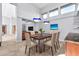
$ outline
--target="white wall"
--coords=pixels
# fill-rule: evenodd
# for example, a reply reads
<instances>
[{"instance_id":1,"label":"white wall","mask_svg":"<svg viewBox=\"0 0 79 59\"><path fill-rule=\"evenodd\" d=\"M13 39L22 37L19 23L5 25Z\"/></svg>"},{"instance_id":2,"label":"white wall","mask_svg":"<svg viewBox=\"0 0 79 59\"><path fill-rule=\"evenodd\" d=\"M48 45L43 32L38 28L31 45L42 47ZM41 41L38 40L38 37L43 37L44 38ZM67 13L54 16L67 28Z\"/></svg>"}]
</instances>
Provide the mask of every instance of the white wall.
<instances>
[{"instance_id":1,"label":"white wall","mask_svg":"<svg viewBox=\"0 0 79 59\"><path fill-rule=\"evenodd\" d=\"M2 40L2 4L0 2L0 43Z\"/></svg>"},{"instance_id":2,"label":"white wall","mask_svg":"<svg viewBox=\"0 0 79 59\"><path fill-rule=\"evenodd\" d=\"M8 3L2 3L2 16L12 17L16 17L15 8L17 8L13 5Z\"/></svg>"},{"instance_id":3,"label":"white wall","mask_svg":"<svg viewBox=\"0 0 79 59\"><path fill-rule=\"evenodd\" d=\"M63 15L59 14L59 16L55 17L51 17L50 19L49 16L47 20L51 21L49 22L51 23L47 25L48 24L44 25L46 24L42 25L45 27L43 28L46 32L50 32L50 24L52 23L58 23L59 26L59 30L61 31L60 37L60 41L63 41L68 33L71 32L76 32L78 33L79 31L77 30L75 31L74 28L74 22L76 19L77 17L79 20L78 16L76 17L74 17L76 14L76 12L70 12L72 13L65 14ZM46 13L44 12L48 12L49 14L49 10L53 10L53 9L57 8L61 8L59 7L68 3L62 4L64 3L59 3L57 4L50 4L45 7L43 7L45 8L41 10L41 14ZM60 9L59 9L59 13L60 13Z\"/></svg>"},{"instance_id":4,"label":"white wall","mask_svg":"<svg viewBox=\"0 0 79 59\"><path fill-rule=\"evenodd\" d=\"M74 27L73 25L74 29L73 32L79 33L79 10L76 14L76 17L74 19L74 25L73 23Z\"/></svg>"},{"instance_id":5,"label":"white wall","mask_svg":"<svg viewBox=\"0 0 79 59\"><path fill-rule=\"evenodd\" d=\"M30 23L23 21L22 20L22 24L24 24L26 28L24 29L27 31L28 31L28 27L31 26L35 27L34 26L34 23L30 22ZM34 29L35 29L35 28L34 27Z\"/></svg>"},{"instance_id":6,"label":"white wall","mask_svg":"<svg viewBox=\"0 0 79 59\"><path fill-rule=\"evenodd\" d=\"M16 41L18 42L22 42L22 19L18 17L17 20L17 25L16 36Z\"/></svg>"},{"instance_id":7,"label":"white wall","mask_svg":"<svg viewBox=\"0 0 79 59\"><path fill-rule=\"evenodd\" d=\"M59 25L60 35L60 39L59 37L60 41L63 41L68 33L71 32L75 32L74 27L74 22L76 19L77 17L78 19L79 21L79 18L78 18L79 16L77 16L75 18L75 12L71 13L65 14L64 15L58 16L56 18L52 18L52 17L47 19L50 21L50 24L49 24L44 24L44 25L43 29L47 32L49 33L50 31L50 25L51 24L53 24L55 23ZM78 33L79 31L75 31ZM78 24L78 26L79 26L79 25Z\"/></svg>"},{"instance_id":8,"label":"white wall","mask_svg":"<svg viewBox=\"0 0 79 59\"><path fill-rule=\"evenodd\" d=\"M13 5L8 3L3 3L2 6L2 16L3 20L2 21L2 25L7 25L7 33L10 34L12 33L12 26L15 25L16 25L16 6Z\"/></svg>"},{"instance_id":9,"label":"white wall","mask_svg":"<svg viewBox=\"0 0 79 59\"><path fill-rule=\"evenodd\" d=\"M57 20L51 23L57 23L59 25L60 35L60 39L59 37L60 41L63 41L68 33L72 31L73 29L73 17L68 17L70 18L65 18L61 19L63 18L59 19L55 19Z\"/></svg>"},{"instance_id":10,"label":"white wall","mask_svg":"<svg viewBox=\"0 0 79 59\"><path fill-rule=\"evenodd\" d=\"M35 31L39 31L40 27L40 23L36 23L34 24L35 30ZM42 26L41 25L41 27L42 27Z\"/></svg>"},{"instance_id":11,"label":"white wall","mask_svg":"<svg viewBox=\"0 0 79 59\"><path fill-rule=\"evenodd\" d=\"M17 20L17 39L18 43L20 41L22 41L22 26L21 21L22 23L22 18L31 20L35 17L40 17L40 14L39 9L38 9L30 4L31 3L27 4L29 3L17 3L16 8L17 12L16 12L18 17ZM33 22L32 24L30 24L26 23L26 29L27 31L27 26L32 26L30 25L34 26ZM20 27L19 28L19 26L20 26Z\"/></svg>"},{"instance_id":12,"label":"white wall","mask_svg":"<svg viewBox=\"0 0 79 59\"><path fill-rule=\"evenodd\" d=\"M41 10L41 14L42 14L49 11L50 10L52 10L61 6L66 4L68 3L48 3L50 4L46 5L47 6L42 9Z\"/></svg>"},{"instance_id":13,"label":"white wall","mask_svg":"<svg viewBox=\"0 0 79 59\"><path fill-rule=\"evenodd\" d=\"M39 23L35 23L31 22L29 23L25 21L22 21L22 24L24 24L26 28L24 28L24 30L29 31L28 28L29 26L33 26L33 28L34 26L33 31L38 31L39 29ZM22 27L22 29L23 29L23 28Z\"/></svg>"},{"instance_id":14,"label":"white wall","mask_svg":"<svg viewBox=\"0 0 79 59\"><path fill-rule=\"evenodd\" d=\"M25 18L31 20L35 17L40 17L40 11L39 13L40 10L33 6L29 3L18 3L17 6L17 16L20 17Z\"/></svg>"},{"instance_id":15,"label":"white wall","mask_svg":"<svg viewBox=\"0 0 79 59\"><path fill-rule=\"evenodd\" d=\"M31 23L33 22L29 23L24 21L22 21L22 19L18 17L17 20L17 32L16 36L17 40L16 38L17 42L22 42L22 24L25 24L26 28L26 31L28 31L28 27L31 26L35 27L34 28L34 31L38 31L39 27L38 25L40 24Z\"/></svg>"}]
</instances>

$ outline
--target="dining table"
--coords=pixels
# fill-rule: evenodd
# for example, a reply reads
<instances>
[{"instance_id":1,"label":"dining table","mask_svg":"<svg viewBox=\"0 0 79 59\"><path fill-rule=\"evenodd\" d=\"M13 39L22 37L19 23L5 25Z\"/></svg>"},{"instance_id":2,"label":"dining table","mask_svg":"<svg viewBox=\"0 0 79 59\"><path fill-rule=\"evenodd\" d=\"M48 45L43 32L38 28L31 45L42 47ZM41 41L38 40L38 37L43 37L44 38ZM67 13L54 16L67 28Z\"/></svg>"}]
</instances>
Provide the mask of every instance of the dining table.
<instances>
[{"instance_id":1,"label":"dining table","mask_svg":"<svg viewBox=\"0 0 79 59\"><path fill-rule=\"evenodd\" d=\"M39 53L43 52L42 51L42 46L44 46L44 42L42 41L44 41L48 38L51 38L52 36L52 34L46 33L41 33L43 34L39 33L37 34L31 35L31 38L33 38L33 40L37 40L37 42L38 40L37 45L39 49Z\"/></svg>"}]
</instances>

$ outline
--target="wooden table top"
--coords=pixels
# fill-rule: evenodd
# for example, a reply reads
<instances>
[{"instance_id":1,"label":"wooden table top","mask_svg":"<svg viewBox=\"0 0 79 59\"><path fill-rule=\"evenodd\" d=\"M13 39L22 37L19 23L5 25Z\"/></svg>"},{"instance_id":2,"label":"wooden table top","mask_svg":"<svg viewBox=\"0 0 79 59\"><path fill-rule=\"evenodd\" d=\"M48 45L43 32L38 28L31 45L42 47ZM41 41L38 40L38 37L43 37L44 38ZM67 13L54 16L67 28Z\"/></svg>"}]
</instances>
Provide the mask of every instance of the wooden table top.
<instances>
[{"instance_id":1,"label":"wooden table top","mask_svg":"<svg viewBox=\"0 0 79 59\"><path fill-rule=\"evenodd\" d=\"M34 38L36 40L42 40L49 37L52 37L52 34L44 33L42 35L40 34L36 34L31 36L31 38Z\"/></svg>"}]
</instances>

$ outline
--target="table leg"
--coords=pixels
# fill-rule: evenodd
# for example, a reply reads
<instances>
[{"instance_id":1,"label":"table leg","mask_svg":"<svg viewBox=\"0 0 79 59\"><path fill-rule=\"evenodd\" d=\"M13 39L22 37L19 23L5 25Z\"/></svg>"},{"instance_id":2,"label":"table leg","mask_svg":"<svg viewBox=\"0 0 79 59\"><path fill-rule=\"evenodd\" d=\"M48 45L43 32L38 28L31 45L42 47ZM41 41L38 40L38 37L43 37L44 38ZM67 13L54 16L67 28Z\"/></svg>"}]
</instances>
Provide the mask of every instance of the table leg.
<instances>
[{"instance_id":1,"label":"table leg","mask_svg":"<svg viewBox=\"0 0 79 59\"><path fill-rule=\"evenodd\" d=\"M38 43L39 53L42 53L42 44L39 39Z\"/></svg>"},{"instance_id":2,"label":"table leg","mask_svg":"<svg viewBox=\"0 0 79 59\"><path fill-rule=\"evenodd\" d=\"M39 53L45 52L45 45L43 43L43 41L42 43L39 39L38 42Z\"/></svg>"},{"instance_id":3,"label":"table leg","mask_svg":"<svg viewBox=\"0 0 79 59\"><path fill-rule=\"evenodd\" d=\"M1 47L1 43L0 41L0 45Z\"/></svg>"},{"instance_id":4,"label":"table leg","mask_svg":"<svg viewBox=\"0 0 79 59\"><path fill-rule=\"evenodd\" d=\"M44 53L45 51L45 45L43 45L44 47L43 48Z\"/></svg>"},{"instance_id":5,"label":"table leg","mask_svg":"<svg viewBox=\"0 0 79 59\"><path fill-rule=\"evenodd\" d=\"M37 48L38 46L36 44L36 53L38 49Z\"/></svg>"}]
</instances>

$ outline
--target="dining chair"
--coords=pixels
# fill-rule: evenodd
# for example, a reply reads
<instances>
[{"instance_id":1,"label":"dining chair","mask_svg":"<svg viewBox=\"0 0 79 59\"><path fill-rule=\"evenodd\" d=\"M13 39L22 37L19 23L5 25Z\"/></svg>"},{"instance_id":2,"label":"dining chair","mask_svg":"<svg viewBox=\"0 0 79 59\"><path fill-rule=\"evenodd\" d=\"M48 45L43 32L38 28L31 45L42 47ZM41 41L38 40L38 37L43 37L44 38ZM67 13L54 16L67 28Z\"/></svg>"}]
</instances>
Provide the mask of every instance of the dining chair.
<instances>
[{"instance_id":1,"label":"dining chair","mask_svg":"<svg viewBox=\"0 0 79 59\"><path fill-rule=\"evenodd\" d=\"M35 31L30 31L30 36L35 35ZM31 40L31 41L35 42L32 37Z\"/></svg>"},{"instance_id":2,"label":"dining chair","mask_svg":"<svg viewBox=\"0 0 79 59\"><path fill-rule=\"evenodd\" d=\"M54 40L55 42L54 41L56 48L55 50L57 51L58 48L59 50L60 46L59 40L60 32L59 30L54 30L50 32L52 33L56 33L56 39Z\"/></svg>"},{"instance_id":3,"label":"dining chair","mask_svg":"<svg viewBox=\"0 0 79 59\"><path fill-rule=\"evenodd\" d=\"M58 45L60 43L56 41L60 41L58 40L60 38L58 36L59 35L59 32L54 32L54 33L52 33L52 37L51 37L51 40L47 41L44 43L46 46L49 46L51 48L51 51L53 56L56 52L57 51L57 47L60 46ZM58 45L58 46L57 45Z\"/></svg>"},{"instance_id":4,"label":"dining chair","mask_svg":"<svg viewBox=\"0 0 79 59\"><path fill-rule=\"evenodd\" d=\"M35 31L30 31L31 35L34 35L35 33Z\"/></svg>"},{"instance_id":5,"label":"dining chair","mask_svg":"<svg viewBox=\"0 0 79 59\"><path fill-rule=\"evenodd\" d=\"M36 46L36 44L35 43L31 41L30 36L30 34L29 33L25 33L26 41L25 53L26 54L27 52L27 55L30 55L30 51L32 47Z\"/></svg>"},{"instance_id":6,"label":"dining chair","mask_svg":"<svg viewBox=\"0 0 79 59\"><path fill-rule=\"evenodd\" d=\"M47 38L43 41L46 42L48 41L51 40L51 38Z\"/></svg>"},{"instance_id":7,"label":"dining chair","mask_svg":"<svg viewBox=\"0 0 79 59\"><path fill-rule=\"evenodd\" d=\"M30 31L30 36L38 34L38 32L36 31ZM31 40L32 42L37 43L37 40L34 40L32 37Z\"/></svg>"},{"instance_id":8,"label":"dining chair","mask_svg":"<svg viewBox=\"0 0 79 59\"><path fill-rule=\"evenodd\" d=\"M35 31L35 34L38 34L38 31Z\"/></svg>"},{"instance_id":9,"label":"dining chair","mask_svg":"<svg viewBox=\"0 0 79 59\"><path fill-rule=\"evenodd\" d=\"M59 31L56 35L55 45L56 47L56 51L60 48L59 37L60 33Z\"/></svg>"}]
</instances>

